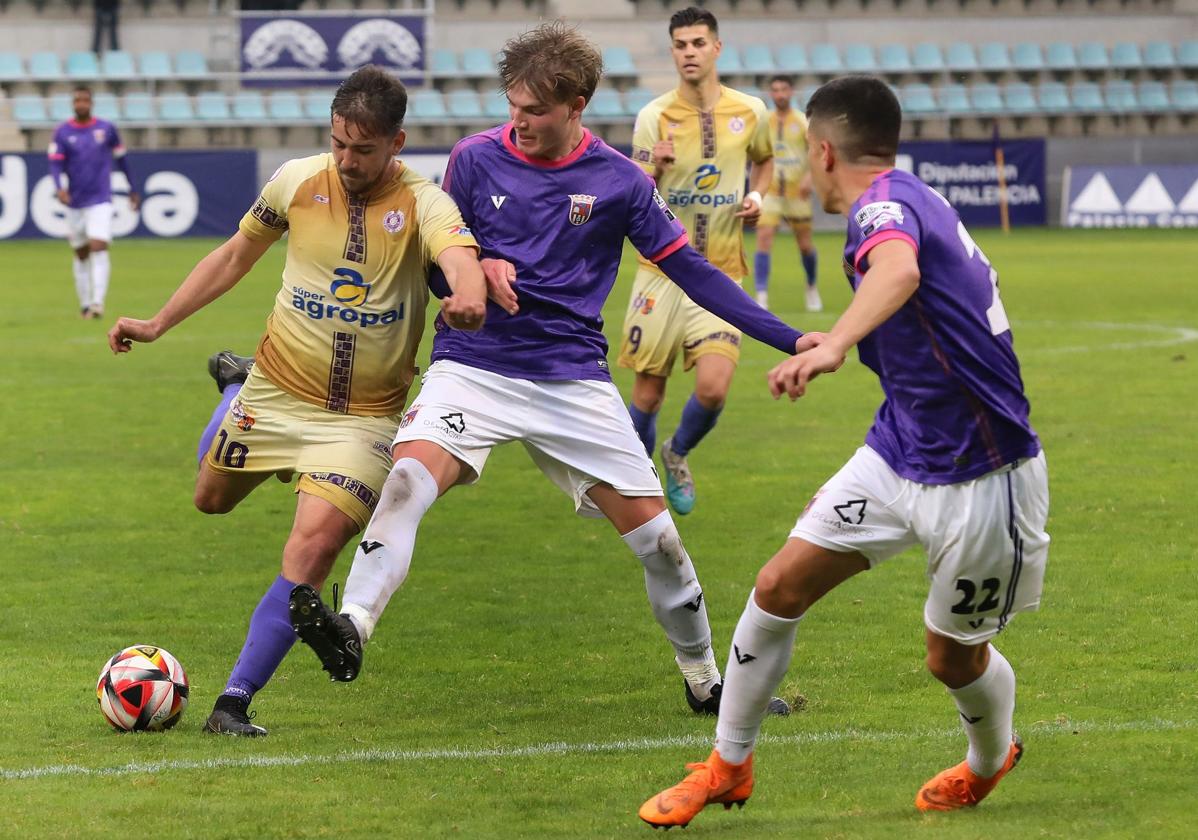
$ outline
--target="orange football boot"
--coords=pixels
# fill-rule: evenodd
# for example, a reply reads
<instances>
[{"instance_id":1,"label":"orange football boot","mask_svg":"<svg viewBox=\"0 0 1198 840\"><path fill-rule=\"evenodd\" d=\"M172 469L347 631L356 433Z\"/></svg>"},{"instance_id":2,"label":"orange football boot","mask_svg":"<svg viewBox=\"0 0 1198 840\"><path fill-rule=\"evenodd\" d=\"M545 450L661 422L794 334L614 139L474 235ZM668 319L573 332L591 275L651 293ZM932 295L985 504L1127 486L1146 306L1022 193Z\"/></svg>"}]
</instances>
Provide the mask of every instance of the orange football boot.
<instances>
[{"instance_id":1,"label":"orange football boot","mask_svg":"<svg viewBox=\"0 0 1198 840\"><path fill-rule=\"evenodd\" d=\"M949 811L976 806L1021 759L1023 748L1021 738L1015 734L1006 760L1000 771L991 778L981 778L971 770L966 761L941 772L922 786L915 799L915 806L922 811Z\"/></svg>"},{"instance_id":2,"label":"orange football boot","mask_svg":"<svg viewBox=\"0 0 1198 840\"><path fill-rule=\"evenodd\" d=\"M723 804L726 811L734 804L742 807L751 795L754 783L751 754L742 764L732 765L723 760L717 751L713 750L707 761L687 764L686 769L693 771L684 780L645 802L638 812L641 819L654 828L686 827L701 810L711 804Z\"/></svg>"}]
</instances>

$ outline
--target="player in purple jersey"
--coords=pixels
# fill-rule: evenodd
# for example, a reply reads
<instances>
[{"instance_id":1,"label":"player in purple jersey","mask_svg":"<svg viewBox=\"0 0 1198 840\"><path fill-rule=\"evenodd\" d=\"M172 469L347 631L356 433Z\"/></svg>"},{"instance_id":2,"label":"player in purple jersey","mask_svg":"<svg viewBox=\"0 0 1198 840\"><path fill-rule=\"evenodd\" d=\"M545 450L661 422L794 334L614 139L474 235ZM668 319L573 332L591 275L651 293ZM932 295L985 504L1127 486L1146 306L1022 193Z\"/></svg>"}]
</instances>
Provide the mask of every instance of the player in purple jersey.
<instances>
[{"instance_id":1,"label":"player in purple jersey","mask_svg":"<svg viewBox=\"0 0 1198 840\"><path fill-rule=\"evenodd\" d=\"M130 183L129 204L136 212L141 202L125 159L126 150L113 123L92 117L92 93L86 86L77 86L73 95L74 118L58 125L48 150L50 170L58 200L67 206L68 240L75 253L72 269L83 318L101 318L110 277L110 260L108 252L113 216L111 185L111 170L114 162Z\"/></svg>"},{"instance_id":2,"label":"player in purple jersey","mask_svg":"<svg viewBox=\"0 0 1198 840\"><path fill-rule=\"evenodd\" d=\"M311 587L296 587L291 600L296 629L335 680L354 680L361 666L361 644L369 638L387 603L407 576L419 522L438 497L455 485L477 481L493 446L519 440L545 474L571 497L580 515L606 516L642 564L650 605L673 648L689 705L697 712L717 712L722 681L712 650L706 609L696 573L662 499L661 485L610 376L600 312L615 282L625 237L700 302L757 338L789 353L817 345L822 335L802 335L764 311L687 245L687 236L641 169L583 128L581 116L600 78L602 62L595 48L561 22L544 25L507 43L500 64L501 83L510 103L511 122L461 141L452 152L442 186L454 197L480 245L491 294L485 328L466 340L439 328L421 392L409 406L396 437L393 469L349 571L342 614L333 614ZM786 704L775 698L771 710L785 714Z\"/></svg>"},{"instance_id":3,"label":"player in purple jersey","mask_svg":"<svg viewBox=\"0 0 1198 840\"><path fill-rule=\"evenodd\" d=\"M1049 540L1044 530L1048 506L1047 467L1031 426L1008 322L998 292L997 275L946 201L917 178L893 169L901 124L900 105L884 82L867 76L850 76L827 83L814 94L807 107L814 188L824 209L849 216L845 269L855 295L822 345L780 364L769 374L772 393L798 398L816 375L837 370L854 344L865 364L878 373L885 397L863 447L810 500L782 549L761 569L734 636L713 753L684 780L641 805L640 817L654 827L685 825L708 804L743 803L753 792L753 748L768 699L788 667L799 620L816 601L850 577L919 544L927 551L930 588L924 607L927 667L949 689L968 739L967 760L936 775L919 790L915 805L921 810L952 810L977 804L1020 759L1023 743L1013 731L1015 677L1009 662L989 643L1017 612L1038 608Z\"/></svg>"}]
</instances>

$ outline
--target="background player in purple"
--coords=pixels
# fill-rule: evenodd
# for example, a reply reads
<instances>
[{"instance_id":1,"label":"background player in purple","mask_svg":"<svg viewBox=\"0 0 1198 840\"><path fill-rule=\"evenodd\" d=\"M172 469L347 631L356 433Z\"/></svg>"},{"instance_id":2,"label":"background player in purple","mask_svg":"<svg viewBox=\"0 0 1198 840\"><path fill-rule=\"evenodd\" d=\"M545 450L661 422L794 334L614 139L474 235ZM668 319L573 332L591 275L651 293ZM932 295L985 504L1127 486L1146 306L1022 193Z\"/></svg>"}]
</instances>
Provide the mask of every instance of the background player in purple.
<instances>
[{"instance_id":1,"label":"background player in purple","mask_svg":"<svg viewBox=\"0 0 1198 840\"><path fill-rule=\"evenodd\" d=\"M126 152L114 124L92 117L92 93L85 85L74 89L73 102L75 117L56 127L48 152L50 168L58 200L67 206L68 240L75 253L73 268L76 289L83 318L101 318L110 277L109 243L112 237L112 209L111 175L113 163L124 173L130 184L129 201L132 209L138 210L140 198L125 159Z\"/></svg>"},{"instance_id":2,"label":"background player in purple","mask_svg":"<svg viewBox=\"0 0 1198 840\"><path fill-rule=\"evenodd\" d=\"M807 106L813 183L823 208L849 216L845 263L855 298L820 346L780 364L769 374L772 393L801 397L812 377L839 369L849 348L857 344L861 360L879 375L885 397L864 445L806 506L784 547L763 567L735 632L713 753L683 781L644 803L639 816L655 827L687 824L707 804L744 802L753 788L752 753L766 702L788 667L799 620L813 603L848 578L917 544L927 551L930 586L924 609L928 670L949 689L968 738L967 758L926 782L915 798L920 810L951 810L977 804L1019 760L1023 745L1012 729L1016 679L1009 663L989 642L1017 612L1038 608L1049 540L1044 530L1048 505L1046 467L1040 444L1028 421L1029 410L994 270L947 201L913 175L893 169L901 124L899 103L883 81L856 75L833 81L818 89Z\"/></svg>"},{"instance_id":3,"label":"background player in purple","mask_svg":"<svg viewBox=\"0 0 1198 840\"><path fill-rule=\"evenodd\" d=\"M699 301L751 335L788 353L814 346L821 336L803 336L763 310L687 245L687 235L638 166L584 129L580 118L601 76L602 63L596 48L558 21L507 42L498 69L510 104L511 122L461 141L450 156L443 186L455 199L479 243L491 293L486 327L466 341L439 328L424 385L402 420L393 451L395 464L354 560L345 589L343 613L333 615L310 586L292 592L293 621L301 639L313 647L334 680L354 680L361 665L361 651L387 603L408 574L418 523L437 498L456 484L476 482L493 446L519 440L543 472L571 497L579 514L606 516L643 565L649 601L674 650L689 705L697 712L717 711L721 684L700 584L663 500L661 485L609 373L600 311L614 284L625 237ZM772 710L785 713L785 702L772 700Z\"/></svg>"}]
</instances>

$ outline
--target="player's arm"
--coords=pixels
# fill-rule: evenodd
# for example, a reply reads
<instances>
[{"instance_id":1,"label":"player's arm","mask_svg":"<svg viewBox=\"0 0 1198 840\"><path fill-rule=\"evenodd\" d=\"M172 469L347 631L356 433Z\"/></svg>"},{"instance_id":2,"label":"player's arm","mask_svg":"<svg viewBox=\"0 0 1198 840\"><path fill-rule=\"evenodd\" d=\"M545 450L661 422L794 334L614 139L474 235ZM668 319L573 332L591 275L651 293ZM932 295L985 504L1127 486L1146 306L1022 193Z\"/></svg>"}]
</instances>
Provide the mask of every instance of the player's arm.
<instances>
[{"instance_id":1,"label":"player's arm","mask_svg":"<svg viewBox=\"0 0 1198 840\"><path fill-rule=\"evenodd\" d=\"M475 248L463 246L453 246L443 249L435 260L452 294L441 298L441 312L446 324L451 328L471 331L481 329L484 323L488 288Z\"/></svg>"},{"instance_id":2,"label":"player's arm","mask_svg":"<svg viewBox=\"0 0 1198 840\"><path fill-rule=\"evenodd\" d=\"M115 126L112 126L110 140L114 164L125 176L129 186L129 203L131 208L136 211L140 206L141 196L127 162L127 151L120 138Z\"/></svg>"},{"instance_id":3,"label":"player's arm","mask_svg":"<svg viewBox=\"0 0 1198 840\"><path fill-rule=\"evenodd\" d=\"M57 130L48 150L48 156L49 170L58 200L65 205L69 205L70 195L63 183L63 176L65 168L67 151L66 144L59 141L59 133Z\"/></svg>"},{"instance_id":4,"label":"player's arm","mask_svg":"<svg viewBox=\"0 0 1198 840\"><path fill-rule=\"evenodd\" d=\"M774 169L774 160L772 156L759 162L751 162L749 175L750 190L742 203L742 209L734 215L749 224L755 224L760 216L762 209L763 197L768 191L772 182Z\"/></svg>"},{"instance_id":5,"label":"player's arm","mask_svg":"<svg viewBox=\"0 0 1198 840\"><path fill-rule=\"evenodd\" d=\"M157 314L147 320L120 317L108 334L110 349L115 353L127 352L132 349L133 342L146 343L152 342L176 325L229 290L243 278L269 248L273 241L269 239L252 239L239 231L200 261Z\"/></svg>"},{"instance_id":6,"label":"player's arm","mask_svg":"<svg viewBox=\"0 0 1198 840\"><path fill-rule=\"evenodd\" d=\"M779 364L769 374L770 391L776 398L785 392L793 400L803 395L810 380L822 373L835 371L843 364L847 351L898 311L917 292L921 276L913 243L904 238L893 238L881 242L868 251L869 267L858 287L851 303L818 347Z\"/></svg>"}]
</instances>

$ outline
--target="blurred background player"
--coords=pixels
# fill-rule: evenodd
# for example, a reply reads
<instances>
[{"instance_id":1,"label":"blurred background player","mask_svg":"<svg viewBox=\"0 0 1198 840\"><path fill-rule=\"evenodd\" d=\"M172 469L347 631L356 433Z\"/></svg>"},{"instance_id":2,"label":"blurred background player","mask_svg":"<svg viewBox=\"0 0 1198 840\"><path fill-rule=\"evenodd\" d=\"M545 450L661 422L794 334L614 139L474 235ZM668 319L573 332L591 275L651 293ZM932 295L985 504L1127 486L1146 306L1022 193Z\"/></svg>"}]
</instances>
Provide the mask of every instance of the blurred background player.
<instances>
[{"instance_id":1,"label":"blurred background player","mask_svg":"<svg viewBox=\"0 0 1198 840\"><path fill-rule=\"evenodd\" d=\"M73 93L74 118L57 126L48 150L49 166L58 200L67 206L68 242L74 251L73 272L82 318L102 318L111 271L108 247L111 240L113 215L111 177L113 162L124 173L130 185L129 200L131 208L136 211L140 205L140 197L126 161L126 151L114 124L92 116L92 92L87 86L77 86Z\"/></svg>"},{"instance_id":2,"label":"blurred background player","mask_svg":"<svg viewBox=\"0 0 1198 840\"><path fill-rule=\"evenodd\" d=\"M775 152L773 181L756 228L756 247L753 269L757 303L768 308L768 292L773 241L780 221L786 221L795 236L806 280L805 303L808 312L822 312L822 302L817 285L817 253L813 244L810 170L808 156L806 116L792 106L794 91L790 77L779 75L770 78L769 93L775 107L769 115L769 125Z\"/></svg>"},{"instance_id":3,"label":"blurred background player","mask_svg":"<svg viewBox=\"0 0 1198 840\"><path fill-rule=\"evenodd\" d=\"M297 630L335 680L350 681L359 673L363 650L388 602L409 574L418 524L437 499L455 485L476 483L494 446L519 440L544 474L570 497L579 515L605 516L640 562L652 611L672 646L692 711L717 712L721 686L703 594L694 568L662 498L662 487L609 374L601 312L616 280L624 238L696 299L775 348L789 353L813 344L818 336L803 336L754 304L749 296L687 245L687 234L639 168L583 127L581 117L601 77L602 61L596 48L574 30L556 21L507 42L498 66L512 121L459 142L450 156L442 186L455 198L481 247L491 297L484 329L474 334L437 330L431 364L394 440L395 463L348 574L342 614L334 614L310 587L297 587L291 598ZM787 713L785 702L774 698L771 710Z\"/></svg>"},{"instance_id":4,"label":"blurred background player","mask_svg":"<svg viewBox=\"0 0 1198 840\"><path fill-rule=\"evenodd\" d=\"M930 585L923 612L928 669L947 687L969 742L966 759L923 784L914 801L919 810L953 810L978 804L1020 759L1023 742L1014 734L1015 676L1011 666L990 642L1019 611L1038 609L1049 542L1045 529L1048 506L1047 465L1032 426L1009 323L998 292L997 274L945 199L915 176L894 168L901 123L900 104L884 81L852 75L827 83L809 102L813 184L822 207L849 218L844 256L854 290L853 300L821 345L780 364L769 375L772 394L801 397L812 378L839 368L855 344L862 362L878 374L885 397L862 448L812 497L780 551L761 569L733 638L713 753L684 780L641 805L640 817L655 827L685 825L708 804L744 802L753 789L753 750L767 702L788 668L799 620L815 602L845 580L915 546L926 549Z\"/></svg>"},{"instance_id":5,"label":"blurred background player","mask_svg":"<svg viewBox=\"0 0 1198 840\"><path fill-rule=\"evenodd\" d=\"M748 275L743 246L743 224L757 221L772 175L773 147L765 108L761 100L720 85L715 65L721 50L716 18L709 12L692 7L676 12L670 20L671 53L679 75L679 87L647 104L636 118L632 157L653 177L669 206L686 227L693 247L738 284ZM629 410L638 434L651 457L656 445L656 419L665 397L666 383L680 351L684 370L695 369L695 385L674 434L661 445L668 500L677 514L689 514L695 503L695 487L686 456L716 426L739 359L740 331L691 300L653 262L642 255L623 329L623 342L618 363L636 372ZM751 161L749 194L742 196L747 166Z\"/></svg>"},{"instance_id":6,"label":"blurred background player","mask_svg":"<svg viewBox=\"0 0 1198 840\"><path fill-rule=\"evenodd\" d=\"M443 321L449 328L478 329L484 316L486 287L473 240L451 198L395 158L403 146L407 93L401 82L375 66L354 72L338 89L331 106L331 153L290 160L274 174L234 235L197 265L152 320L119 319L109 334L110 347L118 353L132 349L132 342L151 342L238 283L277 239L289 233L282 284L247 376L245 360L222 352L209 364L223 397L205 434L194 505L204 513L227 513L272 474L287 480L298 472L296 515L283 551L281 571L252 614L243 649L204 729L217 734L261 736L267 731L249 721L248 707L255 693L266 684L294 642L287 596L299 582L320 589L343 546L367 524L390 468L389 445L415 372L414 358L422 335L428 294L427 271L434 262L442 269L453 293L442 300Z\"/></svg>"}]
</instances>

